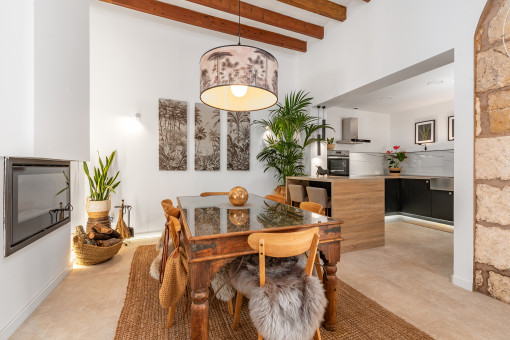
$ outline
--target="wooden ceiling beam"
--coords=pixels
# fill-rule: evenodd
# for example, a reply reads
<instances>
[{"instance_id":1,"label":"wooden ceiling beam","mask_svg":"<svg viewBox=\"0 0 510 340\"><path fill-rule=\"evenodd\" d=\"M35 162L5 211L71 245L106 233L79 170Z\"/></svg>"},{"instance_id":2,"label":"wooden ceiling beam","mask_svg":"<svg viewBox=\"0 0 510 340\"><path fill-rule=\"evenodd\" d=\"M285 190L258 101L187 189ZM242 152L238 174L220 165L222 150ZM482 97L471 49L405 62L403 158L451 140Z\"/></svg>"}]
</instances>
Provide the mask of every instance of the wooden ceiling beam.
<instances>
[{"instance_id":1,"label":"wooden ceiling beam","mask_svg":"<svg viewBox=\"0 0 510 340\"><path fill-rule=\"evenodd\" d=\"M98 0L100 1L112 4L153 15L176 21L219 32L236 36L238 35L238 23L173 5L168 3L155 0ZM273 32L241 24L241 38L252 40L302 52L307 52L307 42L298 39Z\"/></svg>"},{"instance_id":2,"label":"wooden ceiling beam","mask_svg":"<svg viewBox=\"0 0 510 340\"><path fill-rule=\"evenodd\" d=\"M341 21L345 21L347 17L347 8L331 1L325 0L278 0L278 1L301 9L321 15L329 18Z\"/></svg>"},{"instance_id":3,"label":"wooden ceiling beam","mask_svg":"<svg viewBox=\"0 0 510 340\"><path fill-rule=\"evenodd\" d=\"M291 31L319 39L323 39L324 35L324 27L304 21L276 12L244 2L241 2L241 17L249 19ZM239 11L239 2L236 0L188 0L188 1L211 8L232 14L238 15Z\"/></svg>"}]
</instances>

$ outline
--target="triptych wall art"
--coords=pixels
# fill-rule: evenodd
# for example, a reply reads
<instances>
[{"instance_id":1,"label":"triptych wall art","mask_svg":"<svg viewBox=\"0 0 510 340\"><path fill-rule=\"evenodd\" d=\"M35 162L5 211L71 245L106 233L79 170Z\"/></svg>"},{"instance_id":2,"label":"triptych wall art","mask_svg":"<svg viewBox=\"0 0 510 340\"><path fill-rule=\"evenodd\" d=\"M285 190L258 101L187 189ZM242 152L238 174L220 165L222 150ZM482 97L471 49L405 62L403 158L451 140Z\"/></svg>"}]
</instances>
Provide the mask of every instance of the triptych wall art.
<instances>
[{"instance_id":1,"label":"triptych wall art","mask_svg":"<svg viewBox=\"0 0 510 340\"><path fill-rule=\"evenodd\" d=\"M159 99L159 170L182 171L187 170L187 102L168 99Z\"/></svg>"},{"instance_id":2,"label":"triptych wall art","mask_svg":"<svg viewBox=\"0 0 510 340\"><path fill-rule=\"evenodd\" d=\"M250 164L250 112L228 112L227 117L228 126L227 147L227 170L249 170Z\"/></svg>"},{"instance_id":3,"label":"triptych wall art","mask_svg":"<svg viewBox=\"0 0 510 340\"><path fill-rule=\"evenodd\" d=\"M216 171L220 170L220 110L212 108L202 103L195 103L195 114L194 118L195 122L195 170L200 171Z\"/></svg>"},{"instance_id":4,"label":"triptych wall art","mask_svg":"<svg viewBox=\"0 0 510 340\"><path fill-rule=\"evenodd\" d=\"M170 171L186 171L187 167L188 135L187 137L188 118L187 102L169 99L159 99L159 169ZM221 141L220 110L212 108L202 103L195 103L194 107L195 143L194 153L195 171L220 171L220 151ZM227 138L227 170L242 170L246 171L250 169L250 112L227 112L228 133Z\"/></svg>"}]
</instances>

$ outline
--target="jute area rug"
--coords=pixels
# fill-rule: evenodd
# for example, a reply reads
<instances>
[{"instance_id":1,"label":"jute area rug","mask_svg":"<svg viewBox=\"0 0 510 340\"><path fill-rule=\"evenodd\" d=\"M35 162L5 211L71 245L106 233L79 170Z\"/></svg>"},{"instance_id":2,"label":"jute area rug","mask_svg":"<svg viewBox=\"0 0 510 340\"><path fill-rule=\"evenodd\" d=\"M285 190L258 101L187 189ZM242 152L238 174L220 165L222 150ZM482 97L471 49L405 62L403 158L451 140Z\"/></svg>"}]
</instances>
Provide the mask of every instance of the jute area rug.
<instances>
[{"instance_id":1,"label":"jute area rug","mask_svg":"<svg viewBox=\"0 0 510 340\"><path fill-rule=\"evenodd\" d=\"M121 340L132 339L177 339L182 340L190 338L190 316L189 299L183 298L178 304L172 329L164 329L168 311L160 306L158 298L160 283L149 276L149 267L156 254L154 245L148 246L139 246L136 250L133 258L125 302L117 327L115 339ZM432 339L431 337L389 311L338 279L337 293L338 291L337 329L334 333L321 329L321 335L323 340L342 339L408 339ZM228 314L227 303L213 298L210 302L209 315L209 340L226 340L237 339L242 340L257 339L257 332L250 320L246 298L242 310L238 331L232 331L233 316Z\"/></svg>"}]
</instances>

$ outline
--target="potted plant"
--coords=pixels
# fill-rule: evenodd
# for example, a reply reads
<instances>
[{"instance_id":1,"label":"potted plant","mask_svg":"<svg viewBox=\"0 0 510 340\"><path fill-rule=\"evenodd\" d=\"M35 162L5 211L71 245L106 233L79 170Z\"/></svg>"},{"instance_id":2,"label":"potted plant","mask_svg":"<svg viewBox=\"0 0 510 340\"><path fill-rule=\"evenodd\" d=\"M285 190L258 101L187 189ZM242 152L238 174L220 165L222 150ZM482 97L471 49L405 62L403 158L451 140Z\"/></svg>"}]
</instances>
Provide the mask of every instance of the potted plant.
<instances>
[{"instance_id":1,"label":"potted plant","mask_svg":"<svg viewBox=\"0 0 510 340\"><path fill-rule=\"evenodd\" d=\"M89 218L93 218L95 219L108 217L111 206L110 196L111 192L115 193L115 190L121 182L119 181L115 182L119 174L118 171L114 177L109 177L109 171L113 162L116 152L115 150L109 157L105 157L104 164L98 152L100 168L93 167L93 178L91 175L87 163L83 161L83 168L89 182L90 191L90 195L87 199L87 211Z\"/></svg>"},{"instance_id":2,"label":"potted plant","mask_svg":"<svg viewBox=\"0 0 510 340\"><path fill-rule=\"evenodd\" d=\"M395 145L397 146L393 146L393 151L389 150L386 152L388 157L387 159L389 162L389 167L390 175L393 176L400 176L401 171L402 169L400 166L401 162L403 162L407 157L406 152L404 151L399 151L400 146Z\"/></svg>"},{"instance_id":3,"label":"potted plant","mask_svg":"<svg viewBox=\"0 0 510 340\"><path fill-rule=\"evenodd\" d=\"M327 138L327 150L334 150L335 145L334 142L334 138Z\"/></svg>"},{"instance_id":4,"label":"potted plant","mask_svg":"<svg viewBox=\"0 0 510 340\"><path fill-rule=\"evenodd\" d=\"M269 130L271 133L266 134L265 140L266 146L257 156L257 160L265 163L264 172L274 168L279 185L275 190L276 194L285 195L285 181L287 176L304 176L305 165L303 164L305 148L315 142L321 142L323 139L313 138L322 127L333 129L329 124L316 124L318 118L308 115L308 109L311 104L312 98L308 96L309 94L301 90L292 92L286 95L284 103L277 103L275 109L270 110L269 118L266 120L256 120L253 124L261 128Z\"/></svg>"}]
</instances>

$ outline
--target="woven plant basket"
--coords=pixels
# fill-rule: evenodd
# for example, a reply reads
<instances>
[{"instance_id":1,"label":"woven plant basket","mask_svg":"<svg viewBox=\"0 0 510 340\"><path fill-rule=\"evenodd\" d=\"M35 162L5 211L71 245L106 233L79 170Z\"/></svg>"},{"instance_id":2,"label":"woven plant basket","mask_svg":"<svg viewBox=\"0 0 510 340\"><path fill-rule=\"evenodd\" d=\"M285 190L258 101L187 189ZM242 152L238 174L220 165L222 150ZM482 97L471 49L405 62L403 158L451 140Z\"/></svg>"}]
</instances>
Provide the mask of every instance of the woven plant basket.
<instances>
[{"instance_id":1,"label":"woven plant basket","mask_svg":"<svg viewBox=\"0 0 510 340\"><path fill-rule=\"evenodd\" d=\"M93 265L101 263L108 260L118 253L123 244L123 240L116 244L112 246L107 247L103 247L84 244L80 241L79 236L73 236L73 247L75 254L75 263L82 265Z\"/></svg>"}]
</instances>

